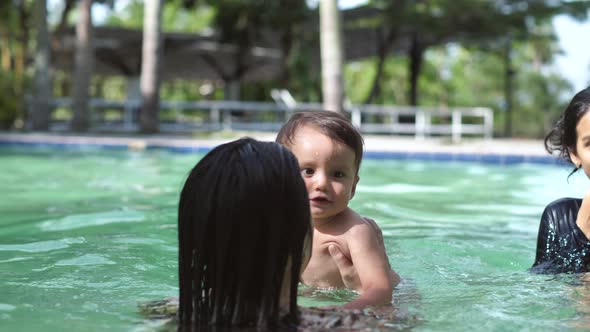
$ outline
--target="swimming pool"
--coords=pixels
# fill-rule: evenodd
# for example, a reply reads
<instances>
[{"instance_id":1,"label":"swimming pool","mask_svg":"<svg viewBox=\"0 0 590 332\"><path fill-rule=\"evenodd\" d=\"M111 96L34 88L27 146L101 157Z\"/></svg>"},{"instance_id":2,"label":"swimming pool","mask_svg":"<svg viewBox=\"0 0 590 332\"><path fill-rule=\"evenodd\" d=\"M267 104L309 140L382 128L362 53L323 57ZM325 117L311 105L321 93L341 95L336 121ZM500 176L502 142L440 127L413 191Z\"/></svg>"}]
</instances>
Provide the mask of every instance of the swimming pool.
<instances>
[{"instance_id":1,"label":"swimming pool","mask_svg":"<svg viewBox=\"0 0 590 332\"><path fill-rule=\"evenodd\" d=\"M201 155L155 150L133 152L86 148L71 150L44 148L2 147L0 151L0 302L0 330L91 331L124 331L153 329L137 313L136 302L174 296L177 290L176 207L179 192L185 176ZM377 220L383 230L391 263L405 280L395 291L394 302L402 310L418 316L422 322L413 330L420 331L522 330L528 329L575 330L589 323L590 290L574 276L532 276L525 271L533 262L539 217L546 203L563 196L581 196L589 183L583 176L573 176L567 184L568 169L558 166L524 164L508 166L455 162L382 160L364 160L357 194L351 204L354 209ZM304 305L334 304L351 298L355 295L346 291L317 293L300 301Z\"/></svg>"}]
</instances>

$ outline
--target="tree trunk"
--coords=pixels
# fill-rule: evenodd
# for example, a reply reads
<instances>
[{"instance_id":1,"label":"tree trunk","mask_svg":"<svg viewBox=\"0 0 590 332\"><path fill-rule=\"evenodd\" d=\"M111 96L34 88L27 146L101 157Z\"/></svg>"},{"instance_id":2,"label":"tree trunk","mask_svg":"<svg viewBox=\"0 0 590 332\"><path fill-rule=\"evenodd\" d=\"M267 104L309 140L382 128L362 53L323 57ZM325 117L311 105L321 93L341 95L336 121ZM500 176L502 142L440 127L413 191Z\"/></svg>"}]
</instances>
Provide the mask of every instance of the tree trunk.
<instances>
[{"instance_id":1,"label":"tree trunk","mask_svg":"<svg viewBox=\"0 0 590 332\"><path fill-rule=\"evenodd\" d=\"M410 84L409 99L410 105L415 106L419 105L418 86L418 82L422 67L423 60L424 54L424 47L420 43L420 42L415 34L412 38L409 52L410 64L409 62L410 76Z\"/></svg>"},{"instance_id":2,"label":"tree trunk","mask_svg":"<svg viewBox=\"0 0 590 332\"><path fill-rule=\"evenodd\" d=\"M55 35L60 36L64 33L67 27L69 14L73 8L74 4L75 4L75 0L65 0L64 8L60 16L60 19L58 24L56 28L55 29Z\"/></svg>"},{"instance_id":3,"label":"tree trunk","mask_svg":"<svg viewBox=\"0 0 590 332\"><path fill-rule=\"evenodd\" d=\"M280 88L287 88L289 85L290 77L289 62L289 58L293 47L294 35L293 27L290 26L282 32L281 41L281 51L282 55L281 62L281 70L278 81Z\"/></svg>"},{"instance_id":4,"label":"tree trunk","mask_svg":"<svg viewBox=\"0 0 590 332\"><path fill-rule=\"evenodd\" d=\"M140 112L140 131L144 133L154 133L159 131L159 105L160 63L162 55L161 16L163 0L146 0L144 7L143 45L142 54L142 64L140 82L140 86L142 97L142 106Z\"/></svg>"},{"instance_id":5,"label":"tree trunk","mask_svg":"<svg viewBox=\"0 0 590 332\"><path fill-rule=\"evenodd\" d=\"M381 79L383 75L383 72L385 61L390 50L396 35L392 29L387 34L387 36L383 37L383 32L379 33L378 46L377 53L378 57L378 61L377 65L376 72L369 95L365 100L365 104L369 104L379 97L381 93Z\"/></svg>"},{"instance_id":6,"label":"tree trunk","mask_svg":"<svg viewBox=\"0 0 590 332\"><path fill-rule=\"evenodd\" d=\"M322 78L322 92L324 109L339 112L343 112L344 91L342 70L343 66L343 52L340 27L340 14L337 5L337 0L320 0L320 40L321 56Z\"/></svg>"},{"instance_id":7,"label":"tree trunk","mask_svg":"<svg viewBox=\"0 0 590 332\"><path fill-rule=\"evenodd\" d=\"M34 79L34 90L31 120L32 130L49 130L50 118L50 114L49 101L51 97L51 90L49 70L50 57L49 42L49 35L47 21L47 15L46 0L36 0L34 10L34 17L37 33L37 48L34 60L34 66L35 70Z\"/></svg>"},{"instance_id":8,"label":"tree trunk","mask_svg":"<svg viewBox=\"0 0 590 332\"><path fill-rule=\"evenodd\" d=\"M2 71L9 72L12 70L11 50L10 45L12 42L10 34L3 29L0 29L0 42L1 64Z\"/></svg>"},{"instance_id":9,"label":"tree trunk","mask_svg":"<svg viewBox=\"0 0 590 332\"><path fill-rule=\"evenodd\" d=\"M512 137L512 119L513 97L513 83L514 71L512 67L512 43L511 38L508 38L506 43L505 56L505 118L505 122L504 137Z\"/></svg>"},{"instance_id":10,"label":"tree trunk","mask_svg":"<svg viewBox=\"0 0 590 332\"><path fill-rule=\"evenodd\" d=\"M19 25L19 32L17 32L17 39L18 43L15 47L14 52L14 70L15 74L14 81L14 89L17 95L21 95L24 94L26 59L29 53L29 44L30 28L29 26L30 14L27 9L25 1L18 1L17 5Z\"/></svg>"},{"instance_id":11,"label":"tree trunk","mask_svg":"<svg viewBox=\"0 0 590 332\"><path fill-rule=\"evenodd\" d=\"M240 81L236 79L237 80L230 80L224 81L224 99L227 100L238 101L241 99L240 96L240 92L241 88Z\"/></svg>"},{"instance_id":12,"label":"tree trunk","mask_svg":"<svg viewBox=\"0 0 590 332\"><path fill-rule=\"evenodd\" d=\"M73 110L74 112L71 126L73 131L82 132L87 131L90 125L89 102L89 88L93 70L94 59L93 34L93 30L91 12L92 0L80 0L78 8L78 21L76 25L76 43L74 77L73 102Z\"/></svg>"}]
</instances>

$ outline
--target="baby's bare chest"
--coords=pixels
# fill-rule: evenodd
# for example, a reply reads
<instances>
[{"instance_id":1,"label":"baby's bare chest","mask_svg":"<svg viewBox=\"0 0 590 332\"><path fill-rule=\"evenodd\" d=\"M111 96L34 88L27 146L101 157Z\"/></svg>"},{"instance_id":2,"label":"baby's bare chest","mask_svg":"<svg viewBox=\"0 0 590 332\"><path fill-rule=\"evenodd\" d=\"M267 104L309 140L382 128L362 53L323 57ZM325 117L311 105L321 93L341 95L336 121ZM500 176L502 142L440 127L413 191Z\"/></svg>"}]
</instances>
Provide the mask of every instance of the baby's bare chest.
<instances>
[{"instance_id":1,"label":"baby's bare chest","mask_svg":"<svg viewBox=\"0 0 590 332\"><path fill-rule=\"evenodd\" d=\"M334 245L349 259L351 259L348 245L345 238L340 236L336 236L314 232L314 237L313 241L312 254L309 266L312 266L327 273L335 273L339 271L329 251L330 246Z\"/></svg>"},{"instance_id":2,"label":"baby's bare chest","mask_svg":"<svg viewBox=\"0 0 590 332\"><path fill-rule=\"evenodd\" d=\"M328 234L316 231L314 231L313 239L312 256L320 257L324 257L331 258L328 248L332 245L336 245L345 256L350 257L350 253L347 239L345 235L340 235Z\"/></svg>"},{"instance_id":3,"label":"baby's bare chest","mask_svg":"<svg viewBox=\"0 0 590 332\"><path fill-rule=\"evenodd\" d=\"M336 245L344 255L350 259L350 254L345 239L341 237L324 234L318 232L314 232L314 238L313 242L312 255L308 264L303 274L303 280L309 285L320 287L334 287L339 288L344 287L337 265L331 256L328 249L330 245Z\"/></svg>"}]
</instances>

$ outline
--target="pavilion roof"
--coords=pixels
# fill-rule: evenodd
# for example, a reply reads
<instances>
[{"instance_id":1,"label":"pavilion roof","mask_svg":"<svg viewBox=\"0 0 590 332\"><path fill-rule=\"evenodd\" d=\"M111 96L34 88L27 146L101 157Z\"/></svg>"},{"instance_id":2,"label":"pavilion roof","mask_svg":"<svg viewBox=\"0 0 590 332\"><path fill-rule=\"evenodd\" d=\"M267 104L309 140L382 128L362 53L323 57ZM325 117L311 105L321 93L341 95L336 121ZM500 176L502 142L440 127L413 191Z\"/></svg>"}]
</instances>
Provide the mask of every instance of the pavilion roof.
<instances>
[{"instance_id":1,"label":"pavilion roof","mask_svg":"<svg viewBox=\"0 0 590 332\"><path fill-rule=\"evenodd\" d=\"M215 34L205 34L166 32L163 35L163 59L161 72L163 80L176 78L222 80L230 76L238 70L236 60L240 51L236 45L219 43ZM138 77L141 71L142 31L138 29L99 26L93 28L95 55L94 72L103 75L112 75L132 77ZM280 36L276 33L268 32L263 35L260 43L250 50L250 56L246 58L246 70L242 77L243 81L256 81L273 79L279 75L283 61L280 46ZM348 27L344 25L343 37L345 61L352 61L376 55L378 46L379 31L371 28ZM54 66L60 70L73 71L75 48L75 28L69 28L58 38L54 39L51 59ZM342 15L344 22L377 14L375 9L360 8L343 11ZM319 40L308 47L312 49L312 71L320 67ZM394 45L393 49L402 50L407 48L407 40ZM311 21L308 26L317 28L317 22Z\"/></svg>"},{"instance_id":2,"label":"pavilion roof","mask_svg":"<svg viewBox=\"0 0 590 332\"><path fill-rule=\"evenodd\" d=\"M163 50L162 79L182 78L222 79L224 75L231 75L232 71L236 70L235 66L238 49L235 45L221 44L216 41L213 36L185 33L163 33ZM142 30L108 27L94 27L93 31L95 55L94 72L105 75L139 76L141 69L142 39ZM282 59L280 50L274 48L255 46L250 51L250 57L247 57L248 69L243 76L243 80L263 80L272 78L280 69ZM70 28L57 40L53 43L51 60L53 65L59 69L66 71L72 71L74 67L75 41L75 34L74 29Z\"/></svg>"}]
</instances>

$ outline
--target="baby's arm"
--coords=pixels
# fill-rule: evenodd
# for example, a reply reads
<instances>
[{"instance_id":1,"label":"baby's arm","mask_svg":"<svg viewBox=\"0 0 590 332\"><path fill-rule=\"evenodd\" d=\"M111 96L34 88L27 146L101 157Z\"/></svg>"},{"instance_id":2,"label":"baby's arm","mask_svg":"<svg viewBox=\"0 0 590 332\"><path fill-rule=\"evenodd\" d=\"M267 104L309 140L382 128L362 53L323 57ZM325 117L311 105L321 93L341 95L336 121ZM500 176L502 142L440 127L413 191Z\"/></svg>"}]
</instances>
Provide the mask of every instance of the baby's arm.
<instances>
[{"instance_id":1,"label":"baby's arm","mask_svg":"<svg viewBox=\"0 0 590 332\"><path fill-rule=\"evenodd\" d=\"M363 223L355 226L350 230L350 234L347 240L351 258L358 275L360 281L361 287L357 289L361 295L358 298L344 305L343 308L352 309L359 309L371 305L379 305L391 302L392 294L394 285L394 281L390 273L391 270L383 246L378 239L378 235L370 224L363 220Z\"/></svg>"},{"instance_id":2,"label":"baby's arm","mask_svg":"<svg viewBox=\"0 0 590 332\"><path fill-rule=\"evenodd\" d=\"M373 229L377 237L379 246L380 246L380 251L383 255L389 267L389 275L392 283L392 287L396 287L399 283L401 279L399 275L396 271L392 269L388 259L385 247L383 235L381 230L373 219L366 217L362 217Z\"/></svg>"},{"instance_id":3,"label":"baby's arm","mask_svg":"<svg viewBox=\"0 0 590 332\"><path fill-rule=\"evenodd\" d=\"M356 290L362 287L356 268L353 264L349 257L345 255L339 247L335 245L330 245L328 249L331 256L338 268L338 269L346 288ZM384 243L382 232L373 219L363 217L363 219L371 225L377 236L379 242L380 250L384 256L384 259L389 263ZM401 280L400 276L390 267L389 274L393 288L397 286Z\"/></svg>"}]
</instances>

